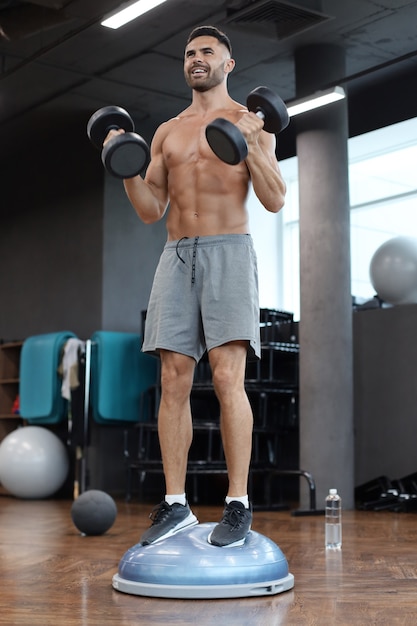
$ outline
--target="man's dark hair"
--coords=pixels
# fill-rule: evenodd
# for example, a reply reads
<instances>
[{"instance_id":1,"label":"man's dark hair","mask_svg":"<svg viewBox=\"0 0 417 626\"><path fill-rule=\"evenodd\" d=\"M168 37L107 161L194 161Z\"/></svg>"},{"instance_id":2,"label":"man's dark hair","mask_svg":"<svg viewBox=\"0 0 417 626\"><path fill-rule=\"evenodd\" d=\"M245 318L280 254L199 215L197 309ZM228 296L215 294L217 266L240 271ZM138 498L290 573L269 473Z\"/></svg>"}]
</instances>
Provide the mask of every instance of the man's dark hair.
<instances>
[{"instance_id":1,"label":"man's dark hair","mask_svg":"<svg viewBox=\"0 0 417 626\"><path fill-rule=\"evenodd\" d=\"M192 30L189 36L187 41L187 45L194 39L201 36L210 36L215 38L226 47L232 56L232 48L231 43L227 35L214 26L199 26Z\"/></svg>"}]
</instances>

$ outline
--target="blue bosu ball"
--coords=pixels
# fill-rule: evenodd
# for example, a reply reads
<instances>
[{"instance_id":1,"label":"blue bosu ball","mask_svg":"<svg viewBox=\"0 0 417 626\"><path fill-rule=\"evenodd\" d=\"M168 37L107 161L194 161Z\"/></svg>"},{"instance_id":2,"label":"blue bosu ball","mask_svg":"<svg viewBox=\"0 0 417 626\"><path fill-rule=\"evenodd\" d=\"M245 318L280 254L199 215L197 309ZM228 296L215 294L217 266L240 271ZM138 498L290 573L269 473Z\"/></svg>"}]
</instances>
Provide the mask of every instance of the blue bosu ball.
<instances>
[{"instance_id":1,"label":"blue bosu ball","mask_svg":"<svg viewBox=\"0 0 417 626\"><path fill-rule=\"evenodd\" d=\"M294 576L289 573L287 560L278 546L270 539L254 531L250 531L244 545L237 547L217 547L208 543L208 537L215 524L209 523L195 526L157 543L145 546L138 544L129 549L120 560L118 572L113 578L113 588L124 593L154 597L173 598L222 598L271 595L291 589L294 585Z\"/></svg>"}]
</instances>

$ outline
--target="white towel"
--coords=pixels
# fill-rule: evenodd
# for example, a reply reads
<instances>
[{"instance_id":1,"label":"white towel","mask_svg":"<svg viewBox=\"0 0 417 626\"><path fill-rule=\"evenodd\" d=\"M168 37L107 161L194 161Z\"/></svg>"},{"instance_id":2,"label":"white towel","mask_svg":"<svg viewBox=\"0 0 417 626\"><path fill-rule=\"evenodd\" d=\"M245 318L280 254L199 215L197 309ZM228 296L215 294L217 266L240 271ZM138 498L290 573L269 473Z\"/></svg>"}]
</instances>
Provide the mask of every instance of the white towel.
<instances>
[{"instance_id":1,"label":"white towel","mask_svg":"<svg viewBox=\"0 0 417 626\"><path fill-rule=\"evenodd\" d=\"M62 360L62 372L63 378L61 390L61 396L70 401L71 393L71 389L75 389L79 386L78 369L78 358L79 350L82 351L85 349L85 342L77 338L69 338L65 344Z\"/></svg>"}]
</instances>

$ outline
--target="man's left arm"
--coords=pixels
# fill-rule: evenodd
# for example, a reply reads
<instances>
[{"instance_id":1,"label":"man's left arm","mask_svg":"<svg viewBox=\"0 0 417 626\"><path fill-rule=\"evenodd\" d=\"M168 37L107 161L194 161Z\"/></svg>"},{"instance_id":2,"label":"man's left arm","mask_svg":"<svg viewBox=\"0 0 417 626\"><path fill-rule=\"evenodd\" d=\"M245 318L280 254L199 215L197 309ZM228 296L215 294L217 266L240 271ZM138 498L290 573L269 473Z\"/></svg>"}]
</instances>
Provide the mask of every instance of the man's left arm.
<instances>
[{"instance_id":1,"label":"man's left arm","mask_svg":"<svg viewBox=\"0 0 417 626\"><path fill-rule=\"evenodd\" d=\"M284 205L285 200L286 186L281 174L275 151L276 149L276 140L275 135L262 131L263 123L258 116L252 113L248 113L241 118L237 124L243 133L248 145L248 155L245 161L249 171L253 188L256 195L264 207L269 211L275 213L279 211Z\"/></svg>"}]
</instances>

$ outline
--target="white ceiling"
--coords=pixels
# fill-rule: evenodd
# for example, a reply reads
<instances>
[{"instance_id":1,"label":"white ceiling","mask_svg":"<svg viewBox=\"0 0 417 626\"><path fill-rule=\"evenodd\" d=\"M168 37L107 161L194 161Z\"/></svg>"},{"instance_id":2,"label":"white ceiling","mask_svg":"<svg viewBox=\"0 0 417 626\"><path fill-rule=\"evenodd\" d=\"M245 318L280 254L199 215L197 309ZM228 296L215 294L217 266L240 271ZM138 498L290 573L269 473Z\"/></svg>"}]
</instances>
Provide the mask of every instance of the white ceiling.
<instances>
[{"instance_id":1,"label":"white ceiling","mask_svg":"<svg viewBox=\"0 0 417 626\"><path fill-rule=\"evenodd\" d=\"M99 20L124 4L117 0L39 0L31 2L0 0L0 26L4 34L0 36L0 148L6 146L29 113L35 112L64 117L75 113L87 116L103 105L115 104L128 108L137 122L151 119L155 125L174 115L189 104L189 91L183 79L182 68L184 42L191 29L199 24L214 24L225 30L232 40L237 66L229 81L231 96L244 102L249 91L260 84L269 85L286 101L295 97L294 52L300 46L318 43L331 43L344 47L346 54L346 76L341 76L349 90L360 92L363 84L379 83L394 73L417 75L417 0L299 0L295 3L284 0L169 0L161 6L116 31L102 27ZM246 12L255 10L262 15L257 22L254 15L246 22Z\"/></svg>"}]
</instances>

